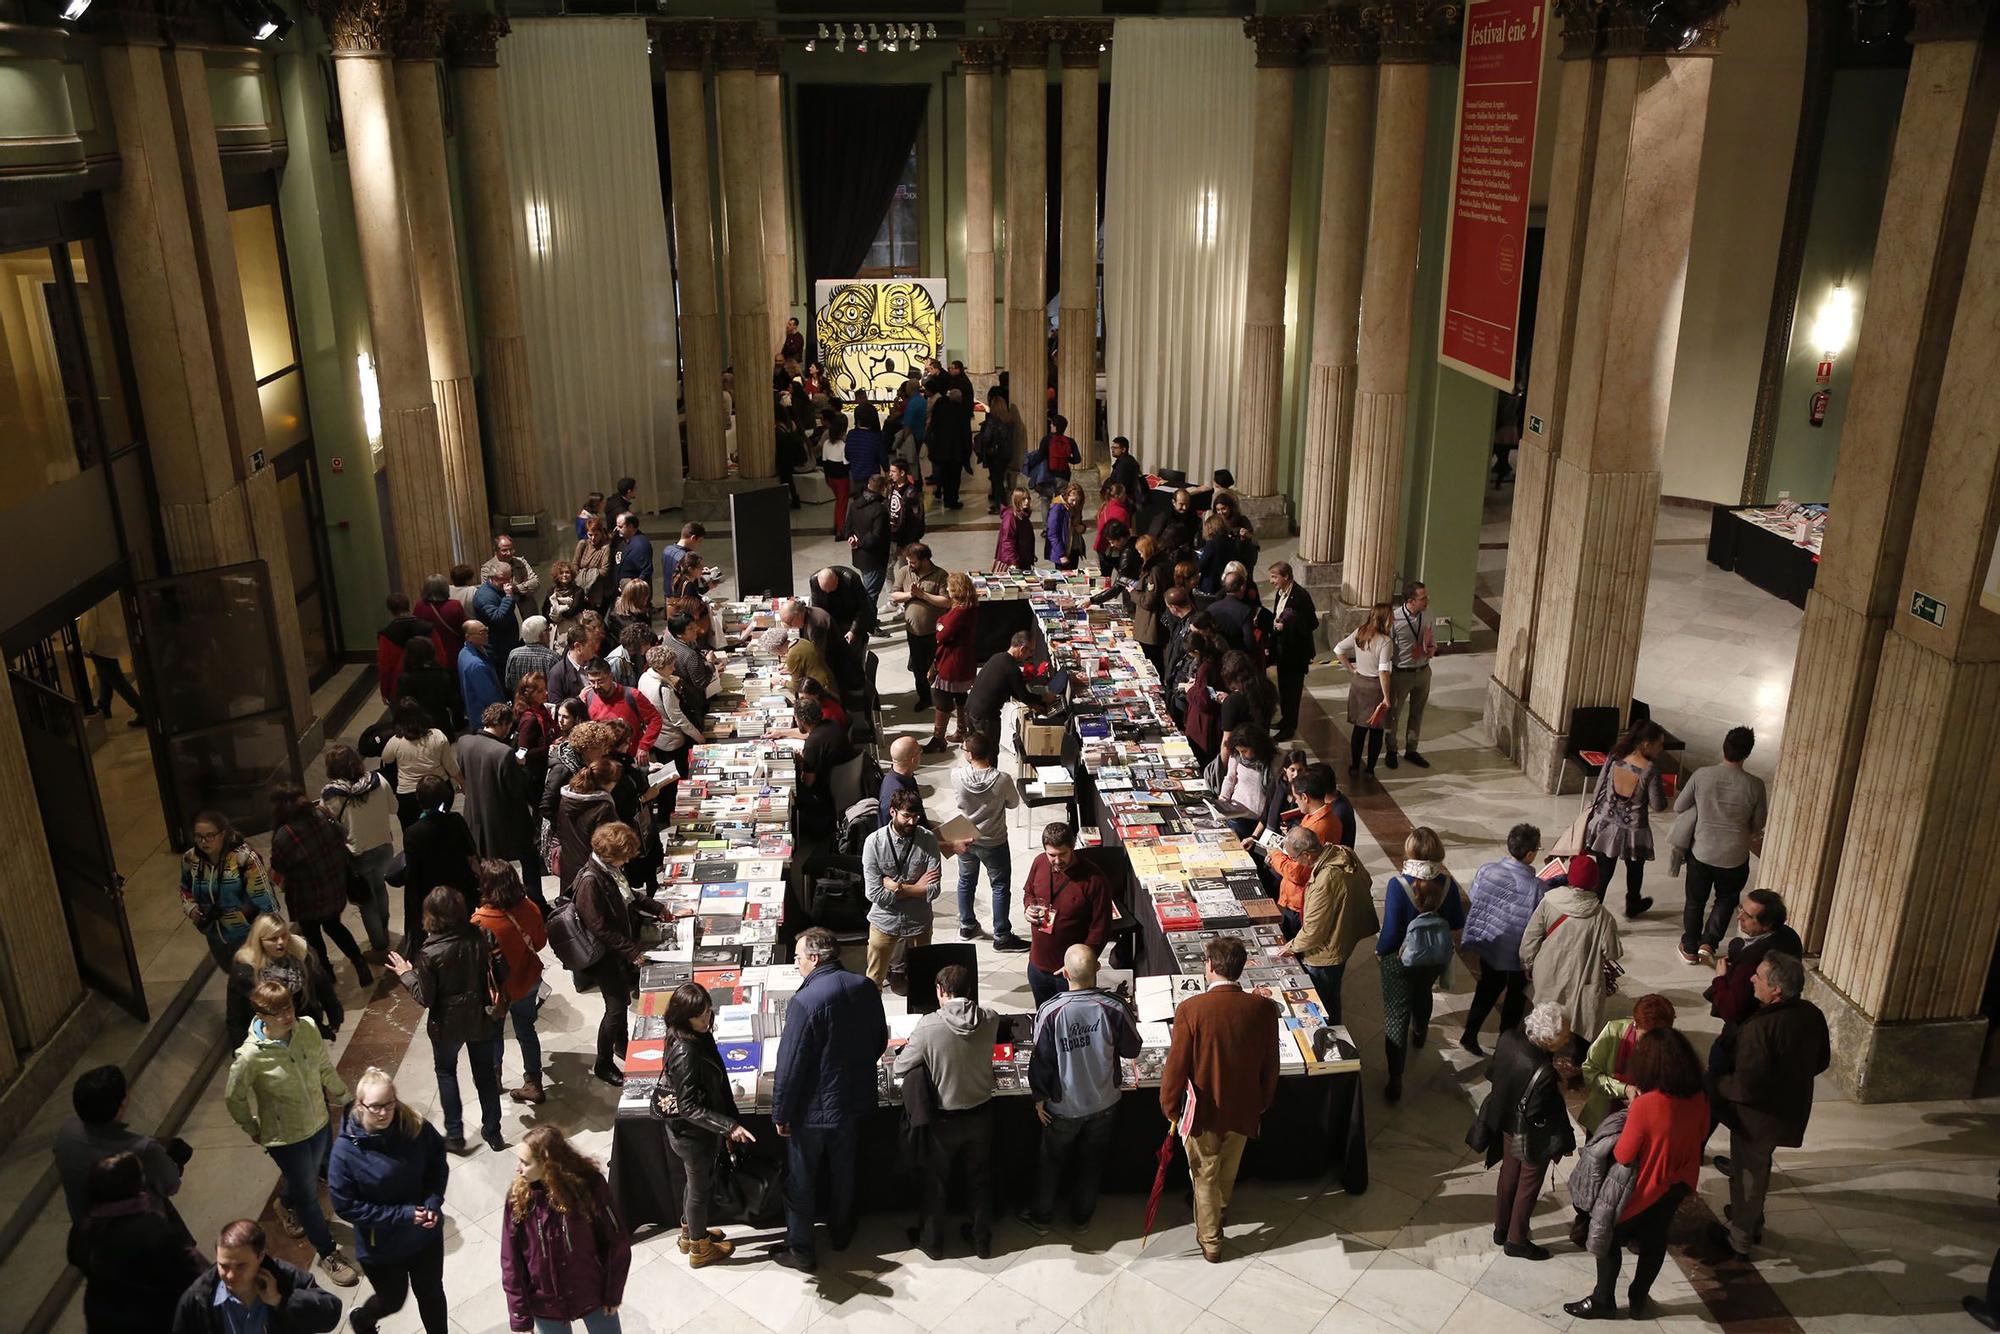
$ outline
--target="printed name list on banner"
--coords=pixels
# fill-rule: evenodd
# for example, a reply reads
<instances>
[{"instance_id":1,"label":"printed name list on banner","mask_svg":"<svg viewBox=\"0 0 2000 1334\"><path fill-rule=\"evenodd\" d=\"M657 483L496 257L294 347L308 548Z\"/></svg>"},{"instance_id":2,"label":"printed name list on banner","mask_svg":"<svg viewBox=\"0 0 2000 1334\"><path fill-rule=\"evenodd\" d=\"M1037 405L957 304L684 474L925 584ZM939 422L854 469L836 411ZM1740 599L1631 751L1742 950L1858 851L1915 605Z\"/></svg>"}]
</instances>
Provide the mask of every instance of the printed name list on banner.
<instances>
[{"instance_id":1,"label":"printed name list on banner","mask_svg":"<svg viewBox=\"0 0 2000 1334\"><path fill-rule=\"evenodd\" d=\"M1464 25L1459 111L1447 249L1439 354L1441 362L1502 390L1513 387L1543 53L1550 24L1550 0L1472 0Z\"/></svg>"}]
</instances>

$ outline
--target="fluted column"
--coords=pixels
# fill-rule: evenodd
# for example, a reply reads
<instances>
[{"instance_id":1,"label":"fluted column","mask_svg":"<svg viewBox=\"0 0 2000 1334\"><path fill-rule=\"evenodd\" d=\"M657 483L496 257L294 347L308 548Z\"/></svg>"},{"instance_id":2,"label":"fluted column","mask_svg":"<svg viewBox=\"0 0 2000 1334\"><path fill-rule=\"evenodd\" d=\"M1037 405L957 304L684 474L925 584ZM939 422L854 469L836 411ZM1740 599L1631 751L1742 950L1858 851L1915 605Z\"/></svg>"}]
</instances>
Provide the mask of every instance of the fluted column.
<instances>
[{"instance_id":1,"label":"fluted column","mask_svg":"<svg viewBox=\"0 0 2000 1334\"><path fill-rule=\"evenodd\" d=\"M510 29L505 16L464 14L452 20L450 52L456 71L458 124L481 339L481 363L487 406L485 424L490 453L487 461L493 486L489 501L498 513L535 514L543 512L536 454L532 396L514 257L514 197L510 182L497 56L498 42Z\"/></svg>"},{"instance_id":2,"label":"fluted column","mask_svg":"<svg viewBox=\"0 0 2000 1334\"><path fill-rule=\"evenodd\" d=\"M715 274L715 232L710 181L707 117L702 73L712 36L711 24L665 23L652 28L665 66L665 90L672 177L673 221L678 269L683 394L692 482L720 480L728 476L727 424L722 399L722 334Z\"/></svg>"},{"instance_id":3,"label":"fluted column","mask_svg":"<svg viewBox=\"0 0 2000 1334\"><path fill-rule=\"evenodd\" d=\"M390 502L390 521L399 567L389 572L395 588L414 593L427 575L447 571L454 562L449 519L453 503L447 484L438 414L431 397L430 365L415 273L415 258L408 224L407 173L389 51L392 27L402 12L401 0L325 0L324 18L331 43L345 134L363 285L368 310Z\"/></svg>"},{"instance_id":4,"label":"fluted column","mask_svg":"<svg viewBox=\"0 0 2000 1334\"><path fill-rule=\"evenodd\" d=\"M1357 363L1339 613L1350 623L1371 604L1390 598L1396 583L1413 304L1427 132L1430 71L1445 7L1434 9L1428 0L1387 0L1367 11L1380 50L1368 215L1368 233L1361 299L1360 349Z\"/></svg>"},{"instance_id":5,"label":"fluted column","mask_svg":"<svg viewBox=\"0 0 2000 1334\"><path fill-rule=\"evenodd\" d=\"M1518 590L1512 612L1502 617L1484 721L1493 744L1518 762L1525 760L1527 728L1526 704L1532 673L1555 458L1560 454L1566 419L1560 410L1568 392L1599 125L1596 110L1604 76L1594 12L1579 4L1564 8L1558 99L1551 129L1551 171L1531 364L1537 369L1528 384L1528 428L1519 442L1504 587Z\"/></svg>"},{"instance_id":6,"label":"fluted column","mask_svg":"<svg viewBox=\"0 0 2000 1334\"><path fill-rule=\"evenodd\" d=\"M1100 50L1112 32L1109 20L1077 20L1064 25L1060 38L1062 77L1061 177L1062 191L1057 406L1081 452L1081 462L1088 464L1095 446L1097 355L1097 190Z\"/></svg>"},{"instance_id":7,"label":"fluted column","mask_svg":"<svg viewBox=\"0 0 2000 1334\"><path fill-rule=\"evenodd\" d=\"M1048 200L1046 182L1046 100L1048 28L1037 20L1003 20L1001 25L1007 66L1006 161L1007 282L1004 357L1015 404L1026 426L1015 446L1017 463L1027 445L1041 436L1047 375L1045 266Z\"/></svg>"},{"instance_id":8,"label":"fluted column","mask_svg":"<svg viewBox=\"0 0 2000 1334\"><path fill-rule=\"evenodd\" d=\"M2000 54L1978 42L1978 30L1924 22L1913 33L1912 63L1884 196L1880 235L1894 241L1879 248L1870 274L1865 319L1860 326L1852 390L1820 564L1801 631L1758 883L1786 894L1791 921L1812 953L1825 943L1868 723L1888 628L1904 609L1901 580L1917 516L1917 495L1944 368L1977 206L1976 183L1990 155L1995 132L1995 100L1981 92L2000 78Z\"/></svg>"},{"instance_id":9,"label":"fluted column","mask_svg":"<svg viewBox=\"0 0 2000 1334\"><path fill-rule=\"evenodd\" d=\"M437 412L456 558L478 565L487 554L491 514L486 501L485 471L476 395L471 366L443 127L443 114L437 60L447 20L446 12L425 0L413 3L394 40L396 100L405 155L409 225L431 380L431 396Z\"/></svg>"},{"instance_id":10,"label":"fluted column","mask_svg":"<svg viewBox=\"0 0 2000 1334\"><path fill-rule=\"evenodd\" d=\"M718 119L722 155L729 299L730 358L735 371L735 434L738 476L754 480L776 477L773 404L768 378L776 348L771 344L761 177L768 168L762 160L762 123L754 65L758 42L755 22L746 20L716 23Z\"/></svg>"},{"instance_id":11,"label":"fluted column","mask_svg":"<svg viewBox=\"0 0 2000 1334\"><path fill-rule=\"evenodd\" d=\"M782 45L775 37L758 43L756 70L762 169L760 176L767 294L772 330L769 345L773 352L782 347L792 306L792 273L788 200L789 169L785 145L784 93L779 65Z\"/></svg>"},{"instance_id":12,"label":"fluted column","mask_svg":"<svg viewBox=\"0 0 2000 1334\"><path fill-rule=\"evenodd\" d=\"M1247 511L1262 531L1286 532L1284 501L1276 496L1278 441L1284 360L1285 306L1291 202L1293 107L1297 71L1309 29L1301 18L1252 17L1244 19L1245 32L1255 44L1253 163L1248 225L1249 249L1238 395L1238 449L1233 470ZM1416 154L1421 163L1421 133Z\"/></svg>"},{"instance_id":13,"label":"fluted column","mask_svg":"<svg viewBox=\"0 0 2000 1334\"><path fill-rule=\"evenodd\" d=\"M1300 483L1299 561L1308 568L1340 560L1344 535L1348 457L1356 388L1361 293L1365 264L1376 74L1373 43L1351 9L1329 10L1326 50L1328 64L1321 195L1304 457ZM1310 584L1323 582L1300 574Z\"/></svg>"},{"instance_id":14,"label":"fluted column","mask_svg":"<svg viewBox=\"0 0 2000 1334\"><path fill-rule=\"evenodd\" d=\"M996 308L993 193L992 188L993 88L992 70L998 47L990 40L961 42L959 50L964 82L966 137L964 150L965 170L967 354L968 371L982 392L999 363L995 343Z\"/></svg>"}]
</instances>

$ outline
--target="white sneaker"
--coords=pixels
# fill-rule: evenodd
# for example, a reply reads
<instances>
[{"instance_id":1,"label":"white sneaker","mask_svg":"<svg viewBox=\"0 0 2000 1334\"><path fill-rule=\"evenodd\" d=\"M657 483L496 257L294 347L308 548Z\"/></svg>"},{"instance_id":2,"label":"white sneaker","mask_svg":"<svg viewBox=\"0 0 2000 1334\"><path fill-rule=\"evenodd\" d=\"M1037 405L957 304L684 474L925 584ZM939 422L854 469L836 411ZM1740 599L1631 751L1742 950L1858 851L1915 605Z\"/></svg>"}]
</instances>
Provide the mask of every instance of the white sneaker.
<instances>
[{"instance_id":1,"label":"white sneaker","mask_svg":"<svg viewBox=\"0 0 2000 1334\"><path fill-rule=\"evenodd\" d=\"M354 1267L338 1250L318 1258L317 1264L319 1269L331 1283L341 1287L351 1287L357 1284L358 1276Z\"/></svg>"}]
</instances>

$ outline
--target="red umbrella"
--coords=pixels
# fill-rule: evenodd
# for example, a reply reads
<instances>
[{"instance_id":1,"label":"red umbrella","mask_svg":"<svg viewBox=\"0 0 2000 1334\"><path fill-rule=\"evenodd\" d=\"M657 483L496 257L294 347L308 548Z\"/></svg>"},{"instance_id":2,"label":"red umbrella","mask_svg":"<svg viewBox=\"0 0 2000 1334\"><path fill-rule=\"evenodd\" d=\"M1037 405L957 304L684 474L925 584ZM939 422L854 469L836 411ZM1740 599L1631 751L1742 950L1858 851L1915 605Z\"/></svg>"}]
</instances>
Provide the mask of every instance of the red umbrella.
<instances>
[{"instance_id":1,"label":"red umbrella","mask_svg":"<svg viewBox=\"0 0 2000 1334\"><path fill-rule=\"evenodd\" d=\"M1142 1241L1142 1249L1149 1239L1165 1184L1168 1168L1173 1158L1178 1127L1170 1122L1168 1131L1156 1154L1157 1168L1145 1211Z\"/></svg>"}]
</instances>

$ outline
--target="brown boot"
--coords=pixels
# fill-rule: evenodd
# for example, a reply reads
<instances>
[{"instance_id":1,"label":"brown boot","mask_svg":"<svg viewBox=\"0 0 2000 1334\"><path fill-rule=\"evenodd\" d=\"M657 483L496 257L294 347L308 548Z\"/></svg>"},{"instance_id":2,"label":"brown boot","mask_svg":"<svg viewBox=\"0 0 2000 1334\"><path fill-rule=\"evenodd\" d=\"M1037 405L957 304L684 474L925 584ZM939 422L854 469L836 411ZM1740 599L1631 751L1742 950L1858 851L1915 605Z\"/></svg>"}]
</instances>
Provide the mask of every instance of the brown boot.
<instances>
[{"instance_id":1,"label":"brown boot","mask_svg":"<svg viewBox=\"0 0 2000 1334\"><path fill-rule=\"evenodd\" d=\"M704 1239L691 1242L688 1254L690 1269L697 1269L728 1258L733 1252L733 1244L726 1242L716 1242Z\"/></svg>"},{"instance_id":2,"label":"brown boot","mask_svg":"<svg viewBox=\"0 0 2000 1334\"><path fill-rule=\"evenodd\" d=\"M532 1105L539 1105L547 1099L540 1083L530 1081L509 1092L509 1097L515 1102Z\"/></svg>"},{"instance_id":3,"label":"brown boot","mask_svg":"<svg viewBox=\"0 0 2000 1334\"><path fill-rule=\"evenodd\" d=\"M713 1244L723 1246L725 1254L733 1252L733 1243L725 1242L725 1235L720 1229L708 1229L707 1238ZM681 1253L688 1254L692 1245L685 1223L681 1227L677 1245Z\"/></svg>"}]
</instances>

